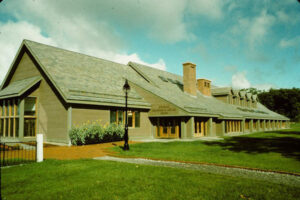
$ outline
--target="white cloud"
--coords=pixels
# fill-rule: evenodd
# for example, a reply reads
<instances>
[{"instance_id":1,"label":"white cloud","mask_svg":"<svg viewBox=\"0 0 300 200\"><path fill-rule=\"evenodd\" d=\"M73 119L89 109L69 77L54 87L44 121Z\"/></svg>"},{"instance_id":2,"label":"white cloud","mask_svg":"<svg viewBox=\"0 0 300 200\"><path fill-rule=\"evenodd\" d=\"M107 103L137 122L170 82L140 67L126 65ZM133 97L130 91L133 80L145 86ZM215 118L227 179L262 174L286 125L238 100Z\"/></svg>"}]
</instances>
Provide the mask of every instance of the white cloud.
<instances>
[{"instance_id":1,"label":"white cloud","mask_svg":"<svg viewBox=\"0 0 300 200\"><path fill-rule=\"evenodd\" d=\"M160 59L155 63L148 63L142 60L137 53L134 53L129 55L126 53L119 53L112 50L107 50L107 48L100 49L102 46L93 45L91 40L82 38L81 42L76 43L71 41L76 41L76 34L66 38L59 35L54 34L54 38L50 33L48 37L42 35L40 28L34 25L24 21L14 22L10 21L6 23L0 23L0 28L1 32L0 37L0 73L0 82L1 84L6 74L8 69L12 62L23 39L27 39L46 44L56 46L86 54L114 61L119 63L126 64L130 61L132 61L147 65L159 69L166 70L166 66L164 60ZM105 40L105 37L102 38Z\"/></svg>"},{"instance_id":2,"label":"white cloud","mask_svg":"<svg viewBox=\"0 0 300 200\"><path fill-rule=\"evenodd\" d=\"M255 49L255 47L263 42L265 38L269 33L271 28L274 24L276 18L272 15L268 14L266 10L262 10L260 14L260 15L257 16L252 18L240 18L237 22L237 24L236 24L229 29L229 34L238 35L244 37L245 40L248 44L251 49Z\"/></svg>"},{"instance_id":3,"label":"white cloud","mask_svg":"<svg viewBox=\"0 0 300 200\"><path fill-rule=\"evenodd\" d=\"M219 19L221 18L223 14L222 10L224 5L223 0L208 0L210 1L204 0L190 0L188 6L189 11L194 14L206 16L206 17L214 19Z\"/></svg>"},{"instance_id":4,"label":"white cloud","mask_svg":"<svg viewBox=\"0 0 300 200\"><path fill-rule=\"evenodd\" d=\"M263 10L260 15L253 20L249 28L249 33L247 36L247 37L249 44L254 46L256 44L261 42L267 34L272 26L274 24L275 20L274 16L270 15L265 11L267 10Z\"/></svg>"},{"instance_id":5,"label":"white cloud","mask_svg":"<svg viewBox=\"0 0 300 200\"><path fill-rule=\"evenodd\" d=\"M15 14L20 19L24 19L36 22L48 32L54 31L58 34L65 34L65 29L73 30L71 36L78 35L82 36L82 33L85 33L87 37L97 35L107 29L107 35L117 36L116 28L119 26L132 32L145 32L149 37L157 39L166 43L172 43L180 41L193 39L195 36L187 31L186 23L184 21L184 12L186 5L186 1L175 1L171 3L167 1L154 0L150 1L146 0L117 1L119 0L103 1L86 0L60 1L50 1L46 0L32 1L20 1L15 1L9 2L7 7L6 12ZM114 24L114 26L108 26L107 24ZM104 21L106 25L103 27Z\"/></svg>"},{"instance_id":6,"label":"white cloud","mask_svg":"<svg viewBox=\"0 0 300 200\"><path fill-rule=\"evenodd\" d=\"M1 32L0 37L0 47L1 45L0 52L0 82L1 84L9 67L23 39L28 39L40 42L47 44L53 45L57 44L50 38L48 38L42 35L39 27L33 25L23 21L17 22L17 23L9 21L10 22L8 22L4 24L0 22L0 28Z\"/></svg>"},{"instance_id":7,"label":"white cloud","mask_svg":"<svg viewBox=\"0 0 300 200\"><path fill-rule=\"evenodd\" d=\"M118 54L112 55L105 57L108 59L119 63L126 64L130 61L131 61L145 65L150 66L154 68L160 69L162 70L166 70L166 65L163 59L159 59L156 63L148 63L144 61L140 58L138 54L134 53L129 55L125 54Z\"/></svg>"},{"instance_id":8,"label":"white cloud","mask_svg":"<svg viewBox=\"0 0 300 200\"><path fill-rule=\"evenodd\" d=\"M272 87L273 89L277 88L275 85L271 84L257 84L252 86L250 86L256 88L263 91L269 91Z\"/></svg>"},{"instance_id":9,"label":"white cloud","mask_svg":"<svg viewBox=\"0 0 300 200\"><path fill-rule=\"evenodd\" d=\"M232 83L231 83L233 88L235 89L239 89L248 88L252 85L250 83L246 77L246 73L245 71L243 72L238 72L232 75Z\"/></svg>"},{"instance_id":10,"label":"white cloud","mask_svg":"<svg viewBox=\"0 0 300 200\"><path fill-rule=\"evenodd\" d=\"M289 47L298 46L300 43L300 36L295 37L290 39L287 39L285 38L280 41L279 44L280 47L285 48Z\"/></svg>"},{"instance_id":11,"label":"white cloud","mask_svg":"<svg viewBox=\"0 0 300 200\"><path fill-rule=\"evenodd\" d=\"M269 83L257 84L252 85L248 79L247 80L246 73L247 75L246 71L242 71L244 72L236 72L236 73L232 75L232 79L231 86L235 89L251 88L250 87L256 88L260 90L263 90L268 91L272 88L278 88L274 85Z\"/></svg>"}]
</instances>

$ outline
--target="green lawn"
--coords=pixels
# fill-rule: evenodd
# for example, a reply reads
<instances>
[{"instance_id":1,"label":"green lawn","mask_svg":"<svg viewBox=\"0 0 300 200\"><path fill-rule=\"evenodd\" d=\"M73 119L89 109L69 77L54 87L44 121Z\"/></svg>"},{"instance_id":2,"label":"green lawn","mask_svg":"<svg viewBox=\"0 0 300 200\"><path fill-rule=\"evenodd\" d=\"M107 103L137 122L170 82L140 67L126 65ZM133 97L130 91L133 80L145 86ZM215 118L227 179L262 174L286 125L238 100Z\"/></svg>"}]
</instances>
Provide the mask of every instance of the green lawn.
<instances>
[{"instance_id":1,"label":"green lawn","mask_svg":"<svg viewBox=\"0 0 300 200\"><path fill-rule=\"evenodd\" d=\"M47 160L42 163L37 163L20 166L16 166L2 169L2 192L4 199L44 199L81 199L135 199L173 199L248 199L297 199L300 195L300 187L293 187L261 181L257 181L249 179L203 173L197 171L171 168L130 164L105 161L87 160L60 161L54 160Z\"/></svg>"},{"instance_id":2,"label":"green lawn","mask_svg":"<svg viewBox=\"0 0 300 200\"><path fill-rule=\"evenodd\" d=\"M130 146L130 151L122 151L118 146L112 149L120 154L118 155L125 156L142 157L169 160L201 162L223 164L272 170L292 172L300 173L300 124L295 124L291 129L257 133L236 137L224 137L224 140L220 141L213 141L175 142L161 143L159 142L135 144Z\"/></svg>"}]
</instances>

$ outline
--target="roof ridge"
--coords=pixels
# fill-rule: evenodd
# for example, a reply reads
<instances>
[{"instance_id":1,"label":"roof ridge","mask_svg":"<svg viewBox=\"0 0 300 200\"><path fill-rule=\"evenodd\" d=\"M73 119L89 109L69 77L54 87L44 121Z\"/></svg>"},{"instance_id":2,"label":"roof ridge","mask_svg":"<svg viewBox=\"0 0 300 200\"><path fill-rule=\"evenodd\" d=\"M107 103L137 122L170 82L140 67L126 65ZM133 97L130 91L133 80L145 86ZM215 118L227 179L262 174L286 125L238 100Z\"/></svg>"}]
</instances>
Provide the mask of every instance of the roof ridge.
<instances>
[{"instance_id":1,"label":"roof ridge","mask_svg":"<svg viewBox=\"0 0 300 200\"><path fill-rule=\"evenodd\" d=\"M127 64L129 64L130 63L140 65L140 66L152 69L163 72L164 73L177 76L183 78L183 76L170 72L160 69L152 67L148 65L143 64L131 61Z\"/></svg>"},{"instance_id":2,"label":"roof ridge","mask_svg":"<svg viewBox=\"0 0 300 200\"><path fill-rule=\"evenodd\" d=\"M72 51L74 50L64 49L65 48L55 46L42 43L26 39L24 39L24 41L26 44L30 46L31 45L26 42L29 42L36 43L36 44L45 46L56 49L72 53L78 54L80 55L89 57L112 63L119 64L119 65L128 66L125 64L119 63L117 62L102 58L86 54L80 52Z\"/></svg>"}]
</instances>

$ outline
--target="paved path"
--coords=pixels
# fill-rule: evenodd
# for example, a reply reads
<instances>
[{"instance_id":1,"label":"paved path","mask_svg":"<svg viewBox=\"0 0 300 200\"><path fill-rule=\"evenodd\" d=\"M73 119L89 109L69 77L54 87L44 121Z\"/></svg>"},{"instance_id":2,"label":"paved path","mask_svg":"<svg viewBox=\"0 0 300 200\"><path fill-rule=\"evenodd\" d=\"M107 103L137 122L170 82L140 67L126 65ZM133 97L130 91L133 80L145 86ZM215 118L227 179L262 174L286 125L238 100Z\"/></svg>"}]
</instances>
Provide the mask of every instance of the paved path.
<instances>
[{"instance_id":1,"label":"paved path","mask_svg":"<svg viewBox=\"0 0 300 200\"><path fill-rule=\"evenodd\" d=\"M197 164L185 163L170 161L160 161L147 159L137 158L121 158L115 157L106 156L102 157L98 157L93 159L100 160L104 160L122 162L147 165L158 166L177 168L200 171L202 172L209 173L239 177L251 179L259 180L288 185L293 186L300 187L300 176L290 175L271 172L265 172L254 170L243 169L218 166L213 165Z\"/></svg>"}]
</instances>

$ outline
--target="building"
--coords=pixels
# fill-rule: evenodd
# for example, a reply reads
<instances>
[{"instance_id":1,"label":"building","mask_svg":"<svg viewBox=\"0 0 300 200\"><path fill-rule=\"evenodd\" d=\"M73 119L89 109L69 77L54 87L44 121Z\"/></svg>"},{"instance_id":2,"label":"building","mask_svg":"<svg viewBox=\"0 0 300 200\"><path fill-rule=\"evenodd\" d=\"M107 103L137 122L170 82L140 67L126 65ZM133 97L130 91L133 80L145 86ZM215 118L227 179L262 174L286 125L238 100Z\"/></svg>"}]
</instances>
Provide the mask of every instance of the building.
<instances>
[{"instance_id":1,"label":"building","mask_svg":"<svg viewBox=\"0 0 300 200\"><path fill-rule=\"evenodd\" d=\"M258 131L285 128L289 125L289 119L268 109L258 102L257 96L227 87L221 88L213 86L209 80L203 79L196 79L196 65L191 63L183 63L183 77L136 63L130 62L126 65L120 64L30 41L24 39L0 88L0 135L3 139L26 140L33 139L37 133L43 133L46 142L52 142L69 143L68 131L76 124L102 119L102 123L118 122L116 123L124 123L124 95L122 88L127 78L131 87L128 103L130 109L128 117L129 125L129 135L130 139L147 138L192 138L206 136L215 136L232 135Z\"/></svg>"}]
</instances>

